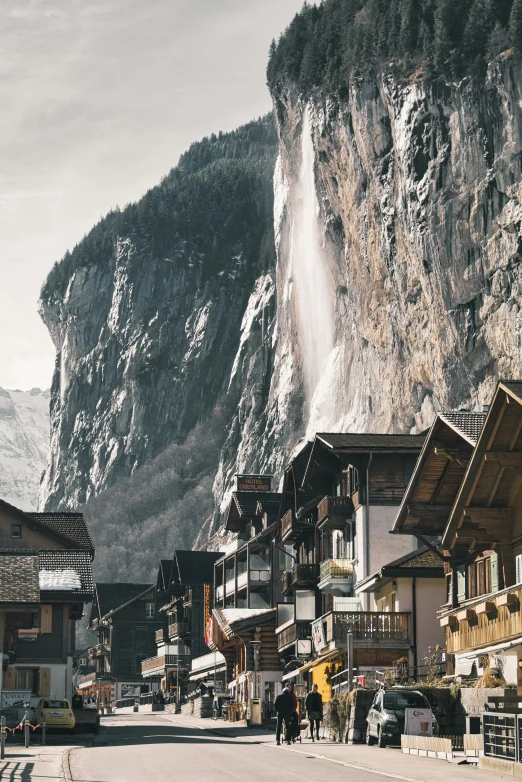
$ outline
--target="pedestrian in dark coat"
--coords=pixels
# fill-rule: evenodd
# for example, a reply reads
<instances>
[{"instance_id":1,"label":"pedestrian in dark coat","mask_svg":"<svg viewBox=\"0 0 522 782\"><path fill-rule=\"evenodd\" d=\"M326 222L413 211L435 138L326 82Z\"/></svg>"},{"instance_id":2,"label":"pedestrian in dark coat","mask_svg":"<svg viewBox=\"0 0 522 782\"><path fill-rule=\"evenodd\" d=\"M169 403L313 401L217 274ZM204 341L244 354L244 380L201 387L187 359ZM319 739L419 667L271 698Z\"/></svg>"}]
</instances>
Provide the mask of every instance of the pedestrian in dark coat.
<instances>
[{"instance_id":1,"label":"pedestrian in dark coat","mask_svg":"<svg viewBox=\"0 0 522 782\"><path fill-rule=\"evenodd\" d=\"M318 685L314 684L311 692L308 693L305 704L307 715L310 722L310 733L313 742L314 740L314 724L316 728L316 736L318 741L320 739L319 732L320 723L323 718L323 707L322 696L318 691Z\"/></svg>"},{"instance_id":2,"label":"pedestrian in dark coat","mask_svg":"<svg viewBox=\"0 0 522 782\"><path fill-rule=\"evenodd\" d=\"M279 746L283 721L285 724L287 735L289 730L289 720L294 708L293 700L289 689L286 684L280 695L278 695L275 701L275 707L277 715L276 741ZM290 739L287 739L287 744L291 743Z\"/></svg>"}]
</instances>

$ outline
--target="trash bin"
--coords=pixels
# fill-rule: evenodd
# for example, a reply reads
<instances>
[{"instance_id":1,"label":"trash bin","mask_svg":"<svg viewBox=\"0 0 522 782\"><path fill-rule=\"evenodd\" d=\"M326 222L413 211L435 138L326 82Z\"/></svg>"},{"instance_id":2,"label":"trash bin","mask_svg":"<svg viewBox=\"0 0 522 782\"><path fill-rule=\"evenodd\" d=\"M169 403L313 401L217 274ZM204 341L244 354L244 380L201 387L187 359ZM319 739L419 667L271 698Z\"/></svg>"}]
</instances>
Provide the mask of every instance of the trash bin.
<instances>
[{"instance_id":1,"label":"trash bin","mask_svg":"<svg viewBox=\"0 0 522 782\"><path fill-rule=\"evenodd\" d=\"M257 698L252 699L251 714L251 719L250 721L252 725L262 725L262 718L261 699Z\"/></svg>"}]
</instances>

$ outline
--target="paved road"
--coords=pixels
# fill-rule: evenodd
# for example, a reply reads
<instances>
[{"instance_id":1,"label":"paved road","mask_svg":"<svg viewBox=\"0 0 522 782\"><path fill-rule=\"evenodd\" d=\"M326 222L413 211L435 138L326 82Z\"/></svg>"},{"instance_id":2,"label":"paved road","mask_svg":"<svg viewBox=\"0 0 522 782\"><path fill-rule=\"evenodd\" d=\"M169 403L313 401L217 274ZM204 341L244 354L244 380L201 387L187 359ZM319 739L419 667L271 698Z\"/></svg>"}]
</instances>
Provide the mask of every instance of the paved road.
<instances>
[{"instance_id":1,"label":"paved road","mask_svg":"<svg viewBox=\"0 0 522 782\"><path fill-rule=\"evenodd\" d=\"M488 782L501 778L469 767L455 767L440 761L405 757L398 751L307 742L292 748L277 747L270 734L257 736L249 740L236 737L239 729L229 728L230 735L221 736L192 725L188 718L154 714L119 716L103 719L103 730L92 747L72 750L69 759L73 782L152 782L177 779L187 782L230 782L236 780L243 782L303 782L323 780L330 782L385 782L390 779L405 782L437 782L449 775L454 780Z\"/></svg>"}]
</instances>

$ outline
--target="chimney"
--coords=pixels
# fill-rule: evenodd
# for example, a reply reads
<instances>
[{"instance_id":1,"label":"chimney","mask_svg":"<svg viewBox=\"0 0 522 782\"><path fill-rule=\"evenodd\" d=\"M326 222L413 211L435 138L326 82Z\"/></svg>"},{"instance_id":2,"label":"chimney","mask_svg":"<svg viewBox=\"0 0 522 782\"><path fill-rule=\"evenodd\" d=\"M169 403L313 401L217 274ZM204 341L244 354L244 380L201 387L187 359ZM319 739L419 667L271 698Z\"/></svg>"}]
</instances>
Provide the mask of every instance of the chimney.
<instances>
[{"instance_id":1,"label":"chimney","mask_svg":"<svg viewBox=\"0 0 522 782\"><path fill-rule=\"evenodd\" d=\"M490 405L484 404L482 406L482 412L484 413L488 413Z\"/></svg>"}]
</instances>

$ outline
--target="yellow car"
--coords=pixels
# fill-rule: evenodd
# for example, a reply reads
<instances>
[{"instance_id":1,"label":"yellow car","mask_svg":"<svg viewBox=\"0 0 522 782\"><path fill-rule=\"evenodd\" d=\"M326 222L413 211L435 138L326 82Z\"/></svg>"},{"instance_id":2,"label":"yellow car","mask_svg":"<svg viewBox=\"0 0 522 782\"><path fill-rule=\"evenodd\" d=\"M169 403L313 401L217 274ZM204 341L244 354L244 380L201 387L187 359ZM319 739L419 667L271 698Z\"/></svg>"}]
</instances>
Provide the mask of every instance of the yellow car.
<instances>
[{"instance_id":1,"label":"yellow car","mask_svg":"<svg viewBox=\"0 0 522 782\"><path fill-rule=\"evenodd\" d=\"M41 724L44 719L47 728L58 728L73 731L75 726L75 716L68 700L62 699L43 698L38 703L33 720L35 724Z\"/></svg>"}]
</instances>

